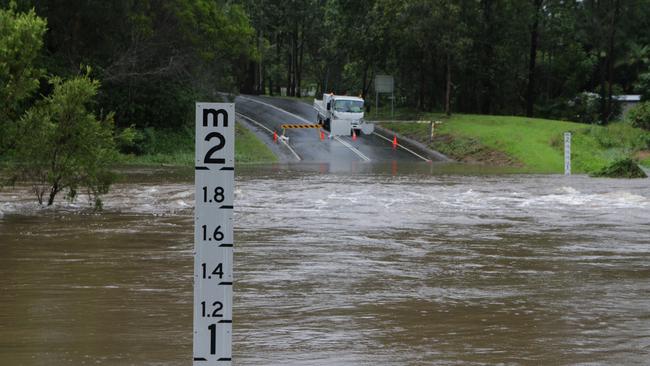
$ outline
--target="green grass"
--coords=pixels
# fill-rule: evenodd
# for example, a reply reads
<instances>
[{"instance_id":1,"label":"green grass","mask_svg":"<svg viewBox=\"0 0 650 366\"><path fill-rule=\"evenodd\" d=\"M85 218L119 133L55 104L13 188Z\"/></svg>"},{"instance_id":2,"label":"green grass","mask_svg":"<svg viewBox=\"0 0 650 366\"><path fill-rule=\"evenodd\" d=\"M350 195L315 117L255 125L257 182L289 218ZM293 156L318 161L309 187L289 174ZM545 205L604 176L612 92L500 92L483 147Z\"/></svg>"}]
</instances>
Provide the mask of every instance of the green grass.
<instances>
[{"instance_id":1,"label":"green grass","mask_svg":"<svg viewBox=\"0 0 650 366\"><path fill-rule=\"evenodd\" d=\"M235 160L239 163L268 163L277 162L278 160L271 150L250 131L244 127L237 123L236 128L235 151Z\"/></svg>"},{"instance_id":2,"label":"green grass","mask_svg":"<svg viewBox=\"0 0 650 366\"><path fill-rule=\"evenodd\" d=\"M165 165L192 166L194 161L194 132L189 129L178 131L148 129L142 132L142 140L139 144L144 153L139 155L123 155L123 163L130 165ZM240 124L236 124L235 136L235 163L268 163L277 162L277 158L268 147L251 132Z\"/></svg>"},{"instance_id":3,"label":"green grass","mask_svg":"<svg viewBox=\"0 0 650 366\"><path fill-rule=\"evenodd\" d=\"M424 119L443 120L442 124L436 126L436 137L431 147L460 160L467 155L483 154L488 162L495 152L501 153L510 158L510 164L520 166L523 171L549 173L563 172L563 133L568 131L573 133L572 144L572 167L574 172L581 173L592 172L600 169L615 160L630 156L637 151L647 149L650 141L650 133L621 122L612 124L606 127L554 120L509 116L473 115L455 114L450 119L438 113L414 115L412 111L400 111L399 116L408 115L409 119ZM428 142L428 124L386 124L385 127L423 142Z\"/></svg>"},{"instance_id":4,"label":"green grass","mask_svg":"<svg viewBox=\"0 0 650 366\"><path fill-rule=\"evenodd\" d=\"M644 167L650 168L650 157L649 157L645 159L642 159L639 161L641 165L646 166Z\"/></svg>"}]
</instances>

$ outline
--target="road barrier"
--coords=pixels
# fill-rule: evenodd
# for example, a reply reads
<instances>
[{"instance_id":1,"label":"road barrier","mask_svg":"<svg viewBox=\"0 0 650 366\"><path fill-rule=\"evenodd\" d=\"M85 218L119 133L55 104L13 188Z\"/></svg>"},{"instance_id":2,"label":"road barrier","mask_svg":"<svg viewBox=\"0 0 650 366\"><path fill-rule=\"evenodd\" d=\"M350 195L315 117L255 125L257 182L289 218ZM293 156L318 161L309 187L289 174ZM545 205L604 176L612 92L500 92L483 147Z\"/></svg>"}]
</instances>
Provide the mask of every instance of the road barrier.
<instances>
[{"instance_id":1,"label":"road barrier","mask_svg":"<svg viewBox=\"0 0 650 366\"><path fill-rule=\"evenodd\" d=\"M285 135L286 130L289 129L320 129L324 126L321 124L283 124L280 126L282 129L282 134L281 138L289 139ZM320 139L323 140L324 136L322 130L320 132Z\"/></svg>"},{"instance_id":2,"label":"road barrier","mask_svg":"<svg viewBox=\"0 0 650 366\"><path fill-rule=\"evenodd\" d=\"M285 124L281 125L282 130L283 129L293 129L312 128L319 128L319 129L323 126L320 124Z\"/></svg>"}]
</instances>

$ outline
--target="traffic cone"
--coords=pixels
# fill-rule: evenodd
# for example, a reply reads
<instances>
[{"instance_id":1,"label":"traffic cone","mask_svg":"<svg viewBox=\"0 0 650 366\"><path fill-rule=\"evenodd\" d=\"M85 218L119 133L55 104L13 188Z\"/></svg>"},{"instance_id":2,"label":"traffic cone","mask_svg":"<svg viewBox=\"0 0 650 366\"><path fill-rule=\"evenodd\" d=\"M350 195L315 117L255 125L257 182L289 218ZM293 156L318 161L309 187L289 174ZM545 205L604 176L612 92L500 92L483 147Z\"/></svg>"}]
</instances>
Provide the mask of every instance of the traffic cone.
<instances>
[{"instance_id":1,"label":"traffic cone","mask_svg":"<svg viewBox=\"0 0 650 366\"><path fill-rule=\"evenodd\" d=\"M352 140L355 141L356 141L357 137L355 130L353 128L352 135Z\"/></svg>"},{"instance_id":2,"label":"traffic cone","mask_svg":"<svg viewBox=\"0 0 650 366\"><path fill-rule=\"evenodd\" d=\"M397 147L398 145L398 142L396 137L395 135L392 143L392 147L394 151Z\"/></svg>"},{"instance_id":3,"label":"traffic cone","mask_svg":"<svg viewBox=\"0 0 650 366\"><path fill-rule=\"evenodd\" d=\"M321 128L320 133L320 139L322 142L325 138L325 136L323 131Z\"/></svg>"},{"instance_id":4,"label":"traffic cone","mask_svg":"<svg viewBox=\"0 0 650 366\"><path fill-rule=\"evenodd\" d=\"M277 133L275 130L273 133L273 139L274 143L277 143L278 137Z\"/></svg>"}]
</instances>

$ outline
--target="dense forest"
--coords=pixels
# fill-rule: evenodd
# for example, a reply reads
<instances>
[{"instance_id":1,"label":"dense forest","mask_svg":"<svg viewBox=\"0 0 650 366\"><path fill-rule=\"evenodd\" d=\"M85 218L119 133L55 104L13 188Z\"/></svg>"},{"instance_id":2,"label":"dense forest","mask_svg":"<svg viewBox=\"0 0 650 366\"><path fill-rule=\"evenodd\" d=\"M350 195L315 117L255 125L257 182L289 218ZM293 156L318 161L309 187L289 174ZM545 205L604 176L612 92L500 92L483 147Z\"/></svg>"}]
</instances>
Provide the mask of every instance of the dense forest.
<instances>
[{"instance_id":1,"label":"dense forest","mask_svg":"<svg viewBox=\"0 0 650 366\"><path fill-rule=\"evenodd\" d=\"M31 181L38 201L50 205L59 192L72 199L83 188L101 205L100 197L115 179L110 167L125 156L149 156L192 149L194 101L220 100L219 92L282 95L300 97L328 92L358 94L373 100L375 75L392 75L395 81L395 103L405 110L546 117L601 125L620 119L617 95L634 94L650 97L650 0L303 0L114 0L0 0L0 168L9 173L8 182ZM650 101L645 101L626 116L634 126L650 129Z\"/></svg>"},{"instance_id":2,"label":"dense forest","mask_svg":"<svg viewBox=\"0 0 650 366\"><path fill-rule=\"evenodd\" d=\"M77 76L81 68L88 67L92 78L100 82L96 108L114 112L117 127L177 127L189 123L195 99L210 99L216 91L302 96L308 91L362 94L374 99L372 80L378 74L394 75L397 104L430 111L525 115L604 123L616 117L615 94L650 94L650 0L449 0L303 0L237 0L229 1L207 0L0 0L2 8L25 14L31 10L47 23L42 48L35 62L46 75ZM50 93L49 83L41 82L39 94Z\"/></svg>"}]
</instances>

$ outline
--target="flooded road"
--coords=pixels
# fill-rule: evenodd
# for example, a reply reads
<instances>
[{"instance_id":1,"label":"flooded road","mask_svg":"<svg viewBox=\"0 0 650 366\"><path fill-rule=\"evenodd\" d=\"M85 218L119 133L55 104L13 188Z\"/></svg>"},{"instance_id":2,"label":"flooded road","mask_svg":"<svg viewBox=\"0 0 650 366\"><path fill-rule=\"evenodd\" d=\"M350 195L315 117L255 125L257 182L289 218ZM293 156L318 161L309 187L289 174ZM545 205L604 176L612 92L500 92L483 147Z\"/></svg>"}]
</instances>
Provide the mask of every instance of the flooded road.
<instances>
[{"instance_id":1,"label":"flooded road","mask_svg":"<svg viewBox=\"0 0 650 366\"><path fill-rule=\"evenodd\" d=\"M434 168L409 169L411 173L395 174L395 167L389 164L351 174L320 173L318 169L287 168L238 170L235 209L235 291L233 354L236 365L354 365L545 364L646 364L650 358L650 188L647 180L620 180L557 176L454 174ZM31 200L28 186L0 191L0 365L190 365L192 324L193 172L148 171L118 185L105 198L105 212L98 214L86 209L85 203L61 203L55 210L38 208Z\"/></svg>"}]
</instances>

